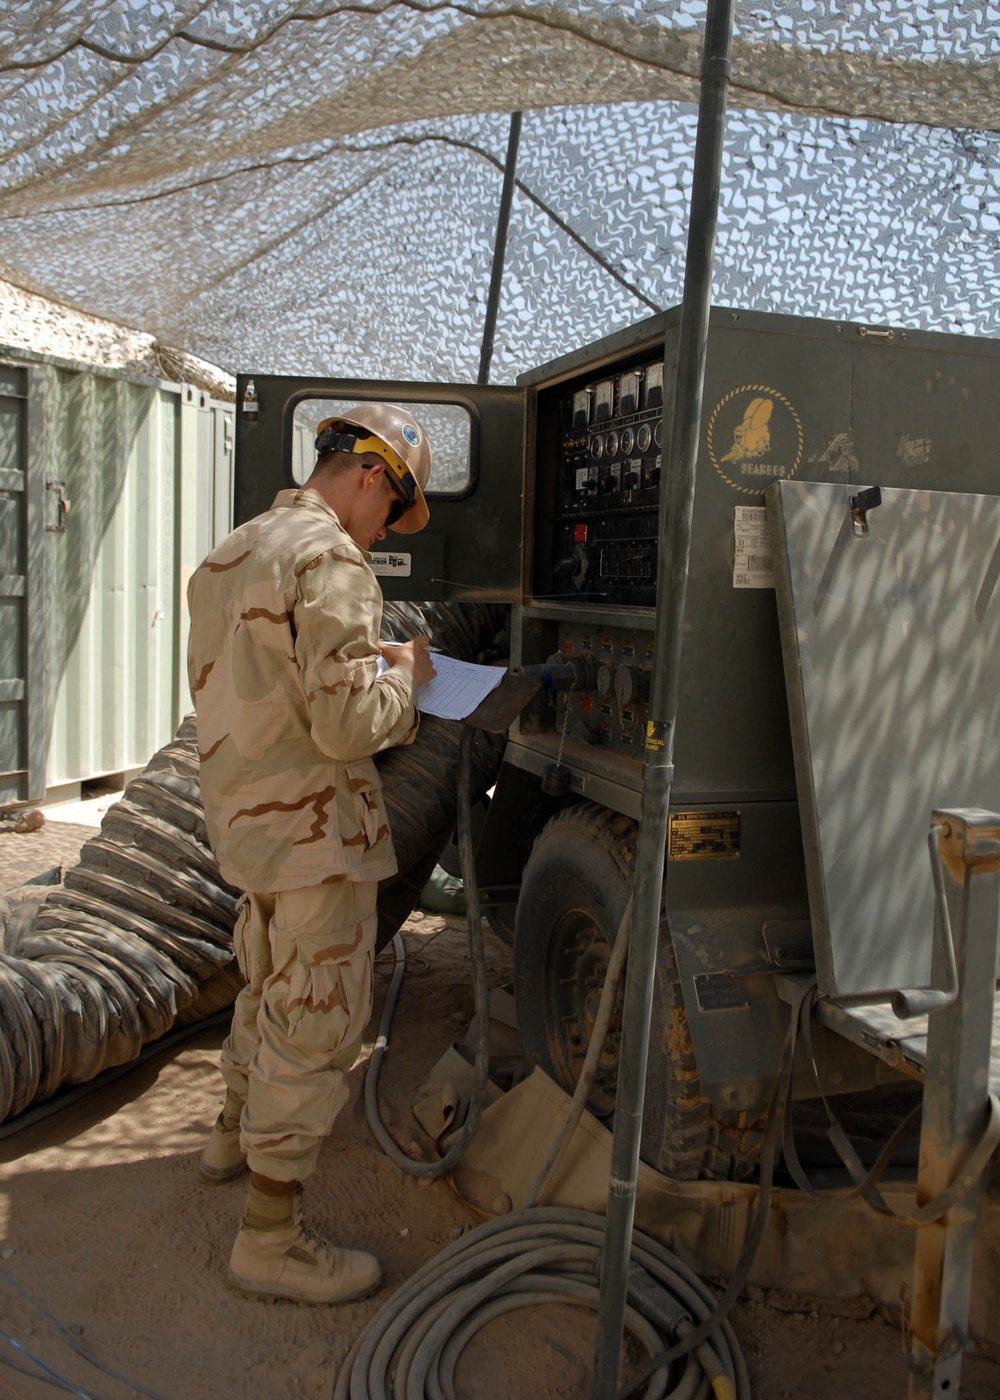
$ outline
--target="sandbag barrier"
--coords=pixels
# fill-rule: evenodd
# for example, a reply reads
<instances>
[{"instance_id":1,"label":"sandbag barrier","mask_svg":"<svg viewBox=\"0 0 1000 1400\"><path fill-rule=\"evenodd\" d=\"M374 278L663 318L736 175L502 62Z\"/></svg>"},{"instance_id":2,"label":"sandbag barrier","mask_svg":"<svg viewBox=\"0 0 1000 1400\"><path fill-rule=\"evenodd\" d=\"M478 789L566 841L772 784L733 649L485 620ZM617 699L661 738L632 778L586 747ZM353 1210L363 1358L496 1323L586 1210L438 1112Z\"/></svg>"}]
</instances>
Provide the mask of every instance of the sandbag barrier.
<instances>
[{"instance_id":1,"label":"sandbag barrier","mask_svg":"<svg viewBox=\"0 0 1000 1400\"><path fill-rule=\"evenodd\" d=\"M186 717L177 734L128 785L59 885L25 887L0 901L0 1123L67 1086L84 1083L103 1071L135 1059L145 1045L177 1026L198 1022L231 1003L242 983L231 948L239 892L222 879L207 840L198 780L197 742L193 716ZM388 941L411 912L437 858L454 830L460 724L426 717L413 745L377 756L401 874L379 887L379 944ZM426 631L438 649L465 660L486 659L505 613L494 605L387 604L383 635L396 641ZM479 734L476 739L473 767L474 798L494 782L503 750L502 737Z\"/></svg>"}]
</instances>

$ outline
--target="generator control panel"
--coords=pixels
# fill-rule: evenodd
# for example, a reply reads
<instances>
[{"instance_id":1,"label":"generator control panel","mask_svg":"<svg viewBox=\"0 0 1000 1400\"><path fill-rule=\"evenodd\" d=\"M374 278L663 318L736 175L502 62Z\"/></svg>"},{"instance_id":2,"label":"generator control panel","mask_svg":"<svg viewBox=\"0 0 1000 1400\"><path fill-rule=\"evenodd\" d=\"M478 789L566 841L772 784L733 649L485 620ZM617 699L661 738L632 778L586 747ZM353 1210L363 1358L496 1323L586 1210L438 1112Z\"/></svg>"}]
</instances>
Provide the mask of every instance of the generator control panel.
<instances>
[{"instance_id":1,"label":"generator control panel","mask_svg":"<svg viewBox=\"0 0 1000 1400\"><path fill-rule=\"evenodd\" d=\"M663 458L664 364L662 357L563 391L559 408L558 458L552 515L551 578L539 580L538 591L557 599L652 607L655 602L657 525Z\"/></svg>"},{"instance_id":2,"label":"generator control panel","mask_svg":"<svg viewBox=\"0 0 1000 1400\"><path fill-rule=\"evenodd\" d=\"M686 589L672 794L687 812L742 813L741 830L749 832L748 805L794 802L796 787L764 491L773 480L828 482L842 490L847 531L853 495L872 487L991 493L998 343L908 330L828 322L716 307L710 316ZM514 664L542 667L555 678L512 736L512 752L524 767L542 777L550 764L571 771L573 792L633 816L639 812L651 694L663 660L654 650L661 513L670 488L670 451L681 321L676 309L553 360L520 377L528 396L523 601L514 611Z\"/></svg>"}]
</instances>

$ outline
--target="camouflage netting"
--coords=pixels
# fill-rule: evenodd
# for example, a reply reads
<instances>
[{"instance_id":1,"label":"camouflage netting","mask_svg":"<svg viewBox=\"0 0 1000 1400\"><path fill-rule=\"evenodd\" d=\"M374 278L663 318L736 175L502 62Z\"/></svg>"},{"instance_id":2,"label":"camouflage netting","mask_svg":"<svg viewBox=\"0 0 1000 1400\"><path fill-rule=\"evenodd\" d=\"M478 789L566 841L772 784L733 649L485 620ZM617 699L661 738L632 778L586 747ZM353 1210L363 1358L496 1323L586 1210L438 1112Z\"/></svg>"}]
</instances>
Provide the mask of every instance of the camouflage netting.
<instances>
[{"instance_id":1,"label":"camouflage netting","mask_svg":"<svg viewBox=\"0 0 1000 1400\"><path fill-rule=\"evenodd\" d=\"M159 751L106 814L99 833L84 844L79 861L56 887L27 887L0 901L0 1123L68 1085L85 1083L104 1070L133 1061L145 1045L177 1026L197 1022L233 1001L242 981L233 960L232 935L238 892L223 881L207 841L199 790L197 747L193 718L188 716L174 740ZM413 745L377 756L401 874L381 885L379 899L379 944L389 940L415 905L421 889L455 826L460 723L425 717ZM494 606L399 605L387 605L383 634L397 641L426 631L440 650L465 660L487 659L504 614ZM472 762L473 801L492 785L501 760L501 738L477 733Z\"/></svg>"},{"instance_id":2,"label":"camouflage netting","mask_svg":"<svg viewBox=\"0 0 1000 1400\"><path fill-rule=\"evenodd\" d=\"M680 300L704 5L696 0L462 0L163 0L27 0L0 13L0 277L138 327L227 369L461 380L476 376L510 110L525 112L493 376L497 381ZM991 335L1000 334L999 5L978 0L785 0L772 6L739 0L714 299L725 305Z\"/></svg>"}]
</instances>

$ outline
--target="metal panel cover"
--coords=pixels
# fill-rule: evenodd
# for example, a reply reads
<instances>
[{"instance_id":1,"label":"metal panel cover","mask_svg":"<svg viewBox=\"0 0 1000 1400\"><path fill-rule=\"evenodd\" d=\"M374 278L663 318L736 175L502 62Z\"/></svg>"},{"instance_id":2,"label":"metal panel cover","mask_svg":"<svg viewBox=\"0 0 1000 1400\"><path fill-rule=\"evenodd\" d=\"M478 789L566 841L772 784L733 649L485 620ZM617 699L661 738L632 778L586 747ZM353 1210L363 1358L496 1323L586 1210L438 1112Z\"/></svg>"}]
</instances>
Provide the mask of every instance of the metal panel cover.
<instances>
[{"instance_id":1,"label":"metal panel cover","mask_svg":"<svg viewBox=\"0 0 1000 1400\"><path fill-rule=\"evenodd\" d=\"M766 492L774 539L777 595L820 991L843 995L928 985L934 904L926 839L933 807L996 807L1000 799L1000 601L995 595L1000 571L1000 498L883 488L881 504L867 513L867 535L855 534L849 499L860 487L784 481Z\"/></svg>"}]
</instances>

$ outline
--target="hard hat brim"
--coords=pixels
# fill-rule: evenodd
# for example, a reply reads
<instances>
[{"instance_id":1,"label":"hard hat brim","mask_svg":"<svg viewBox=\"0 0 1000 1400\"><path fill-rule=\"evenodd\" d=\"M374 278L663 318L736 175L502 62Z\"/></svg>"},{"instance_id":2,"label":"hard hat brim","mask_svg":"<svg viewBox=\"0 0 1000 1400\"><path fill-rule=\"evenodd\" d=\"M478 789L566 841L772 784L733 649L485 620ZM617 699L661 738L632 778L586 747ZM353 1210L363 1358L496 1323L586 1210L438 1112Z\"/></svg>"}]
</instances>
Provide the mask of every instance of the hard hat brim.
<instances>
[{"instance_id":1,"label":"hard hat brim","mask_svg":"<svg viewBox=\"0 0 1000 1400\"><path fill-rule=\"evenodd\" d=\"M429 510L421 488L414 478L415 492L414 502L408 508L389 528L393 533L406 534L417 533L425 527L429 520Z\"/></svg>"}]
</instances>

